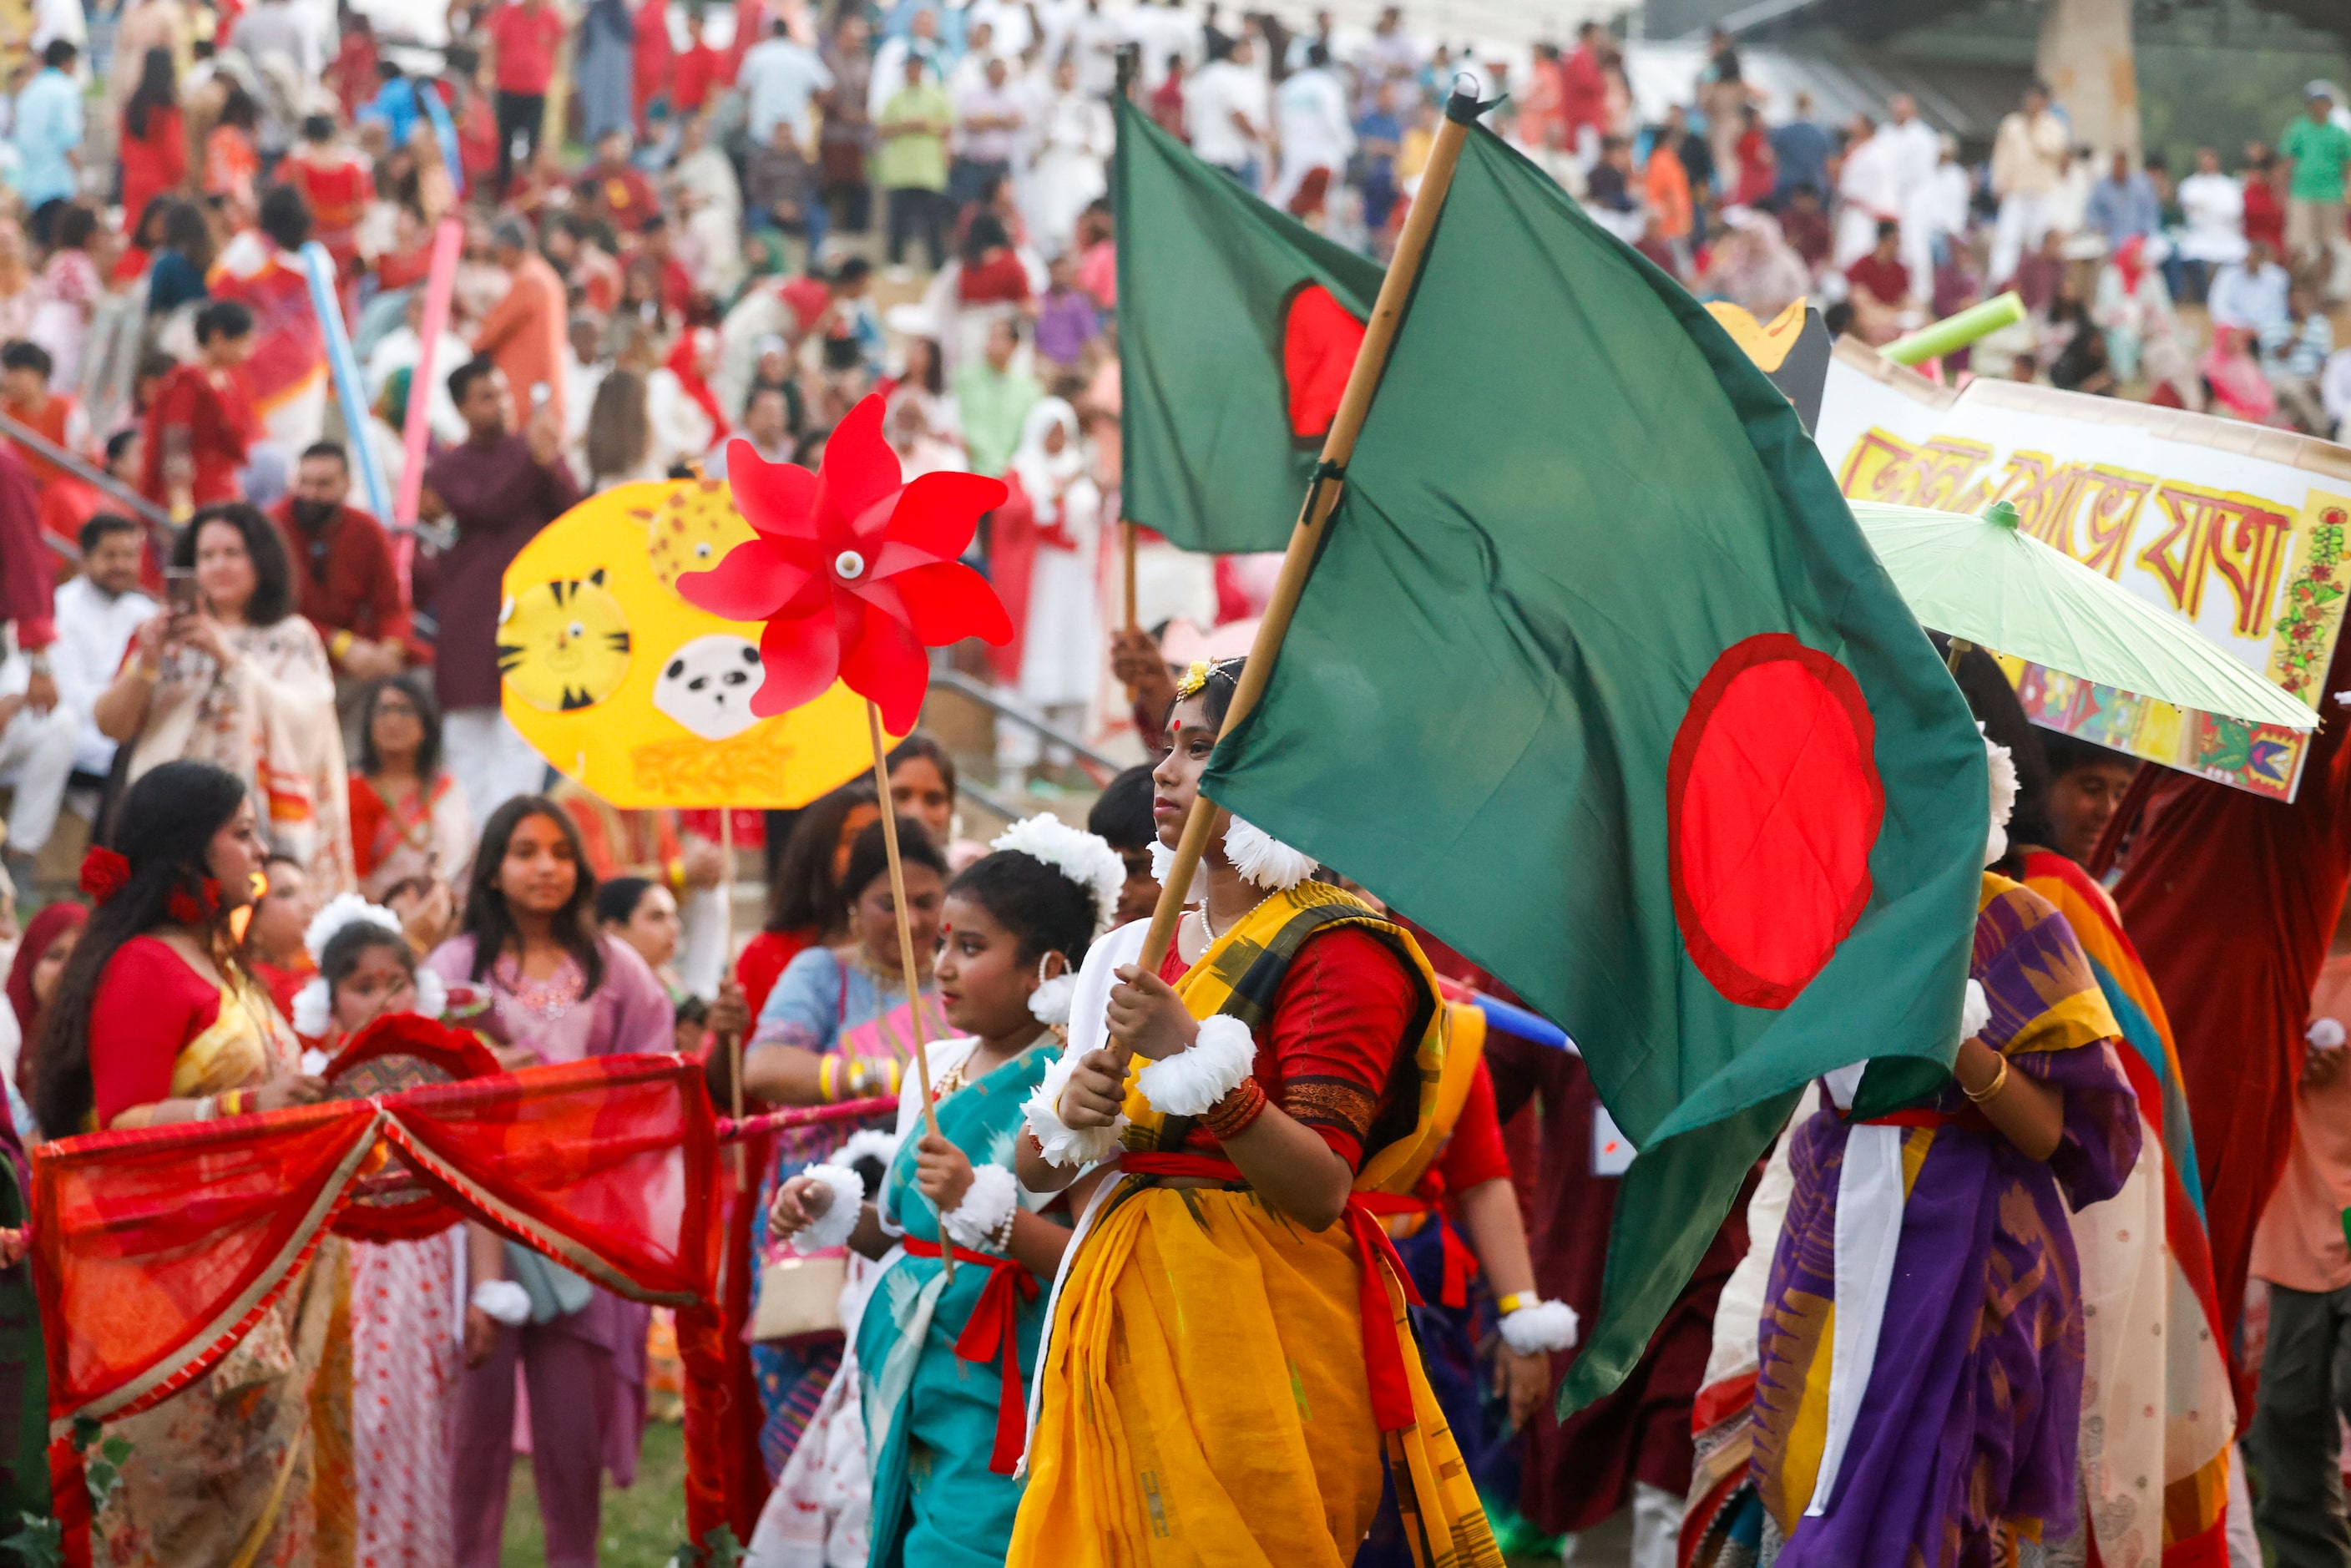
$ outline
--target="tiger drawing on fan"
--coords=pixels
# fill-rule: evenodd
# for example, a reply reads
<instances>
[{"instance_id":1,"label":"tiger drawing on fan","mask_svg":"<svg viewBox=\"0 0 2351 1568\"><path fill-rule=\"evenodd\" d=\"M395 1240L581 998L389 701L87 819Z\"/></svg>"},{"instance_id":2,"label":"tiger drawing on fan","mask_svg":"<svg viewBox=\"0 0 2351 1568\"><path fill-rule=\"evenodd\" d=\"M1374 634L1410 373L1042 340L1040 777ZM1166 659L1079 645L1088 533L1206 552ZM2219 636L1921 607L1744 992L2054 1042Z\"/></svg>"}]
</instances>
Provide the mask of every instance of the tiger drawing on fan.
<instances>
[{"instance_id":1,"label":"tiger drawing on fan","mask_svg":"<svg viewBox=\"0 0 2351 1568\"><path fill-rule=\"evenodd\" d=\"M617 691L628 674L632 643L624 609L605 586L605 572L600 568L583 579L561 580L533 585L507 601L501 612L496 650L500 675L528 704L545 711L566 712L594 706Z\"/></svg>"}]
</instances>

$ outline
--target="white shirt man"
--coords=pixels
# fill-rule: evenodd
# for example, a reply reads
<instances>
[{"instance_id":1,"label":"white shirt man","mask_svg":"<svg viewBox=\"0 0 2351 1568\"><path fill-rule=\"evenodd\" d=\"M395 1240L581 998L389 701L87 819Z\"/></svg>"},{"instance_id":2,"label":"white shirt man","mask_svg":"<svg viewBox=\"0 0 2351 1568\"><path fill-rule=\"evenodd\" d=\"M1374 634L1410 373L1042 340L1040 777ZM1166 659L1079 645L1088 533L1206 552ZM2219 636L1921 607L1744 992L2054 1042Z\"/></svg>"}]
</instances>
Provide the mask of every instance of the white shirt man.
<instances>
[{"instance_id":1,"label":"white shirt man","mask_svg":"<svg viewBox=\"0 0 2351 1568\"><path fill-rule=\"evenodd\" d=\"M1344 89L1328 66L1310 66L1290 75L1274 93L1274 112L1280 152L1280 177L1270 198L1277 206L1287 206L1310 172L1319 167L1327 171L1334 183L1344 169L1355 144Z\"/></svg>"},{"instance_id":2,"label":"white shirt man","mask_svg":"<svg viewBox=\"0 0 2351 1568\"><path fill-rule=\"evenodd\" d=\"M258 68L265 57L275 53L289 60L302 82L316 82L326 66L325 40L314 16L287 0L262 0L237 18L229 43Z\"/></svg>"},{"instance_id":3,"label":"white shirt man","mask_svg":"<svg viewBox=\"0 0 2351 1568\"><path fill-rule=\"evenodd\" d=\"M91 715L96 699L116 677L136 627L159 611L155 601L138 590L141 538L135 527L105 529L89 538L81 573L57 590L55 596L56 640L47 653L62 705L76 714L78 724L72 767L76 772L103 777L112 765L117 745L99 733Z\"/></svg>"},{"instance_id":4,"label":"white shirt man","mask_svg":"<svg viewBox=\"0 0 2351 1568\"><path fill-rule=\"evenodd\" d=\"M2266 244L2252 247L2246 261L2222 266L2210 285L2207 303L2212 326L2241 329L2255 332L2273 331L2291 319L2287 300L2290 280L2286 269L2274 261Z\"/></svg>"},{"instance_id":5,"label":"white shirt man","mask_svg":"<svg viewBox=\"0 0 2351 1568\"><path fill-rule=\"evenodd\" d=\"M1238 175L1256 167L1263 155L1270 117L1270 91L1266 77L1253 65L1251 46L1244 39L1230 57L1202 68L1186 85L1186 117L1193 136L1193 150L1202 160Z\"/></svg>"},{"instance_id":6,"label":"white shirt man","mask_svg":"<svg viewBox=\"0 0 2351 1568\"><path fill-rule=\"evenodd\" d=\"M1165 5L1138 5L1126 19L1131 38L1139 46L1141 87L1147 92L1165 83L1170 56L1181 57L1187 70L1198 69L1205 51L1205 38L1198 24L1170 0Z\"/></svg>"},{"instance_id":7,"label":"white shirt man","mask_svg":"<svg viewBox=\"0 0 2351 1568\"><path fill-rule=\"evenodd\" d=\"M2186 224L2179 246L2182 257L2214 267L2243 261L2248 250L2243 230L2243 189L2238 181L2220 172L2218 155L2208 148L2199 152L2198 171L2180 183L2177 192Z\"/></svg>"},{"instance_id":8,"label":"white shirt man","mask_svg":"<svg viewBox=\"0 0 2351 1568\"><path fill-rule=\"evenodd\" d=\"M815 126L810 105L815 94L834 86L834 78L817 55L782 34L780 22L775 34L752 47L744 57L737 83L747 95L749 136L755 143L768 143L778 121L789 121L800 148L812 156L815 146Z\"/></svg>"},{"instance_id":9,"label":"white shirt man","mask_svg":"<svg viewBox=\"0 0 2351 1568\"><path fill-rule=\"evenodd\" d=\"M1027 53L1034 36L1026 5L1016 0L972 0L966 12L967 38L977 26L986 25L991 29L994 48L1015 58Z\"/></svg>"},{"instance_id":10,"label":"white shirt man","mask_svg":"<svg viewBox=\"0 0 2351 1568\"><path fill-rule=\"evenodd\" d=\"M1905 195L1896 145L1882 127L1848 145L1838 183L1841 204L1833 263L1841 269L1868 254L1876 246L1879 222L1900 219Z\"/></svg>"},{"instance_id":11,"label":"white shirt man","mask_svg":"<svg viewBox=\"0 0 2351 1568\"><path fill-rule=\"evenodd\" d=\"M1079 90L1089 97L1105 98L1115 89L1116 51L1127 39L1126 29L1119 19L1102 11L1100 0L1085 0L1082 9L1078 10L1062 36L1077 67ZM1048 63L1059 57L1054 43L1054 6L1040 8L1048 24Z\"/></svg>"},{"instance_id":12,"label":"white shirt man","mask_svg":"<svg viewBox=\"0 0 2351 1568\"><path fill-rule=\"evenodd\" d=\"M1027 120L1026 95L1010 86L1008 63L999 56L987 60L985 76L978 84L966 87L954 99L956 124L956 151L958 156L976 163L1008 164L1012 161L1020 131Z\"/></svg>"},{"instance_id":13,"label":"white shirt man","mask_svg":"<svg viewBox=\"0 0 2351 1568\"><path fill-rule=\"evenodd\" d=\"M2047 94L2036 86L2026 92L2022 108L2005 117L1997 131L1991 164L1991 183L2001 206L1989 267L1989 282L1995 287L2007 284L2026 248L2037 249L2051 226L2055 191L2064 172L2068 143L2065 124L2051 110Z\"/></svg>"}]
</instances>

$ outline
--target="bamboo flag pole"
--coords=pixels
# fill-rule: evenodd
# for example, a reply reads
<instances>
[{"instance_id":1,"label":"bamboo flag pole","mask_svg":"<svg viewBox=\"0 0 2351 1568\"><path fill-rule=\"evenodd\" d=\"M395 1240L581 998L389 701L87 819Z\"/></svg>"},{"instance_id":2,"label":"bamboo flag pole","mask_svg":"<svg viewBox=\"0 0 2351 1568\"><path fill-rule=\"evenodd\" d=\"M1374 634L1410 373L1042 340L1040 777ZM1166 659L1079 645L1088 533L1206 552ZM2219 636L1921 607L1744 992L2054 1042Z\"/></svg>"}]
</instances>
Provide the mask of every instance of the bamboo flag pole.
<instances>
[{"instance_id":1,"label":"bamboo flag pole","mask_svg":"<svg viewBox=\"0 0 2351 1568\"><path fill-rule=\"evenodd\" d=\"M1285 551L1282 565L1225 718L1224 733L1230 734L1255 707L1268 682L1343 485L1343 470L1350 460L1442 207L1477 106L1474 96L1457 89L1448 102L1417 193L1412 202L1322 453L1322 462ZM1137 964L1146 972L1155 973L1164 962L1218 808L1204 793L1196 796L1160 894Z\"/></svg>"},{"instance_id":2,"label":"bamboo flag pole","mask_svg":"<svg viewBox=\"0 0 2351 1568\"><path fill-rule=\"evenodd\" d=\"M924 1022L918 983L918 967L913 942L908 902L889 779L885 739L878 706L869 698L867 703L873 771L892 889L900 949L903 980L907 998L913 1039L914 1069L920 1087L925 1129L932 1137L939 1135L930 1075L928 1071ZM951 1239L941 1236L941 1260L946 1280L952 1284L955 1268Z\"/></svg>"}]
</instances>

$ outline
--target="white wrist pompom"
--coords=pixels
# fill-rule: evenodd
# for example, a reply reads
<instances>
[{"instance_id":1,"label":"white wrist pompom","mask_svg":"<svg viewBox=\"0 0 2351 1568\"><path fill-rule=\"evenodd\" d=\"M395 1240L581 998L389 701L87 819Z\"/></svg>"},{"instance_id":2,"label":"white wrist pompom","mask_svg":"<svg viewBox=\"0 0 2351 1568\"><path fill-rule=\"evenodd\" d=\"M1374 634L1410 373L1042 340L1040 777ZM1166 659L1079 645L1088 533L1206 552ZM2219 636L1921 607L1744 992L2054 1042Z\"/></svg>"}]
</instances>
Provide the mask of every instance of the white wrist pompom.
<instances>
[{"instance_id":1,"label":"white wrist pompom","mask_svg":"<svg viewBox=\"0 0 2351 1568\"><path fill-rule=\"evenodd\" d=\"M482 1281L474 1285L470 1297L470 1304L501 1324L509 1327L519 1326L528 1320L531 1312L530 1296L525 1287L515 1281L502 1279Z\"/></svg>"},{"instance_id":2,"label":"white wrist pompom","mask_svg":"<svg viewBox=\"0 0 2351 1568\"><path fill-rule=\"evenodd\" d=\"M1959 1037L1962 1040L1978 1036L1990 1022L1991 1015L1987 994L1980 981L1971 977L1966 982Z\"/></svg>"},{"instance_id":3,"label":"white wrist pompom","mask_svg":"<svg viewBox=\"0 0 2351 1568\"><path fill-rule=\"evenodd\" d=\"M1116 1149L1128 1120L1120 1114L1109 1127L1073 1129L1061 1119L1058 1110L1059 1101L1078 1065L1079 1052L1069 1048L1046 1068L1039 1085L1025 1104L1027 1124L1048 1164L1064 1168L1091 1165L1108 1158Z\"/></svg>"},{"instance_id":4,"label":"white wrist pompom","mask_svg":"<svg viewBox=\"0 0 2351 1568\"><path fill-rule=\"evenodd\" d=\"M1275 891L1287 890L1308 879L1316 871L1319 862L1277 840L1238 816L1233 816L1224 840L1226 853L1239 875L1255 885Z\"/></svg>"},{"instance_id":5,"label":"white wrist pompom","mask_svg":"<svg viewBox=\"0 0 2351 1568\"><path fill-rule=\"evenodd\" d=\"M1077 983L1074 972L1065 971L1040 983L1031 994L1029 1002L1029 1009L1038 1020L1048 1025L1066 1025L1070 1019Z\"/></svg>"},{"instance_id":6,"label":"white wrist pompom","mask_svg":"<svg viewBox=\"0 0 2351 1568\"><path fill-rule=\"evenodd\" d=\"M1579 1317L1572 1307L1556 1300L1542 1300L1501 1315L1498 1327L1507 1345L1515 1353L1523 1355L1569 1350L1578 1342Z\"/></svg>"},{"instance_id":7,"label":"white wrist pompom","mask_svg":"<svg viewBox=\"0 0 2351 1568\"><path fill-rule=\"evenodd\" d=\"M851 1134L828 1163L840 1167L852 1167L861 1159L870 1157L876 1159L885 1169L893 1162L899 1145L896 1134L877 1128L863 1128Z\"/></svg>"},{"instance_id":8,"label":"white wrist pompom","mask_svg":"<svg viewBox=\"0 0 2351 1568\"><path fill-rule=\"evenodd\" d=\"M997 1239L1019 1204L1019 1184L1011 1170L991 1164L974 1166L972 1182L958 1205L940 1217L948 1239L969 1250L999 1250Z\"/></svg>"},{"instance_id":9,"label":"white wrist pompom","mask_svg":"<svg viewBox=\"0 0 2351 1568\"><path fill-rule=\"evenodd\" d=\"M865 1192L861 1179L852 1170L827 1162L807 1167L800 1175L821 1182L831 1190L832 1201L826 1210L791 1238L792 1250L804 1256L845 1245L856 1228Z\"/></svg>"},{"instance_id":10,"label":"white wrist pompom","mask_svg":"<svg viewBox=\"0 0 2351 1568\"><path fill-rule=\"evenodd\" d=\"M1196 1040L1188 1049L1142 1068L1137 1084L1153 1107L1164 1114L1191 1117L1202 1116L1232 1092L1253 1070L1256 1048L1248 1026L1237 1018L1218 1013L1200 1021Z\"/></svg>"},{"instance_id":11,"label":"white wrist pompom","mask_svg":"<svg viewBox=\"0 0 2351 1568\"><path fill-rule=\"evenodd\" d=\"M2345 1027L2336 1018L2322 1017L2314 1020L2307 1030L2305 1039L2310 1047L2322 1051L2330 1051L2341 1048L2346 1043L2346 1034Z\"/></svg>"},{"instance_id":12,"label":"white wrist pompom","mask_svg":"<svg viewBox=\"0 0 2351 1568\"><path fill-rule=\"evenodd\" d=\"M323 1039L332 1023L329 989L324 977L314 977L295 994L291 1009L291 1025L298 1034L308 1039Z\"/></svg>"},{"instance_id":13,"label":"white wrist pompom","mask_svg":"<svg viewBox=\"0 0 2351 1568\"><path fill-rule=\"evenodd\" d=\"M419 1015L430 1019L440 1019L446 1010L448 1000L447 988L442 977L431 968L420 968L415 977L416 1001L413 1010Z\"/></svg>"}]
</instances>

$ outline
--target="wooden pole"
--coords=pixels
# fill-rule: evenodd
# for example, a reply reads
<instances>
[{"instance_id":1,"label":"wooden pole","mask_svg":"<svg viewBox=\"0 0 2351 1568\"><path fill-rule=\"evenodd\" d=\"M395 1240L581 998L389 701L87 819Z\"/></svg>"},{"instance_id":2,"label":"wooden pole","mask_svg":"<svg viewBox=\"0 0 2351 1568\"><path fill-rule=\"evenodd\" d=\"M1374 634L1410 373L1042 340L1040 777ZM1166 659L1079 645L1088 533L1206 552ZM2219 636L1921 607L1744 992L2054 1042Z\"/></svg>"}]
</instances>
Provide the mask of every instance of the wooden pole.
<instances>
[{"instance_id":1,"label":"wooden pole","mask_svg":"<svg viewBox=\"0 0 2351 1568\"><path fill-rule=\"evenodd\" d=\"M873 771L894 906L904 985L907 998L913 1039L914 1068L920 1089L925 1129L934 1137L939 1134L927 1060L918 983L918 968L913 943L907 895L889 780L885 738L877 704L867 700ZM951 1284L955 1268L951 1240L942 1235L941 1260L945 1277Z\"/></svg>"},{"instance_id":2,"label":"wooden pole","mask_svg":"<svg viewBox=\"0 0 2351 1568\"><path fill-rule=\"evenodd\" d=\"M720 845L722 855L722 873L719 888L722 899L722 982L734 959L734 882L735 860L731 807L720 808ZM729 1059L731 1113L738 1123L745 1114L744 1046L740 1030L729 1030L726 1040ZM746 1188L747 1169L745 1147L738 1142L732 1150L738 1191Z\"/></svg>"},{"instance_id":3,"label":"wooden pole","mask_svg":"<svg viewBox=\"0 0 2351 1568\"><path fill-rule=\"evenodd\" d=\"M1456 91L1437 134L1420 189L1413 200L1322 453L1322 472L1311 486L1224 722L1223 733L1231 734L1261 697L1343 488L1342 472L1350 460L1443 204L1468 131L1474 98ZM1204 793L1197 795L1160 894L1137 966L1155 974L1164 962L1218 808Z\"/></svg>"}]
</instances>

